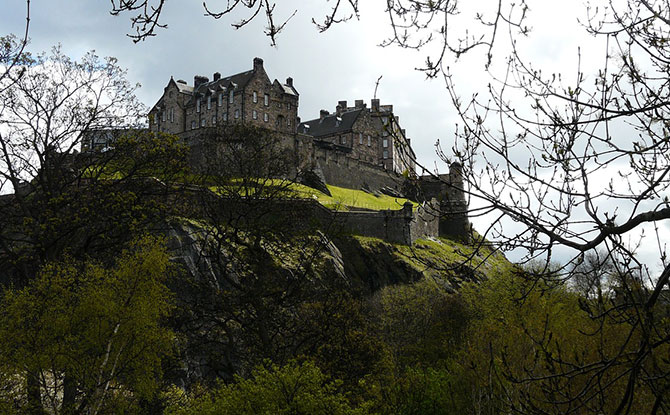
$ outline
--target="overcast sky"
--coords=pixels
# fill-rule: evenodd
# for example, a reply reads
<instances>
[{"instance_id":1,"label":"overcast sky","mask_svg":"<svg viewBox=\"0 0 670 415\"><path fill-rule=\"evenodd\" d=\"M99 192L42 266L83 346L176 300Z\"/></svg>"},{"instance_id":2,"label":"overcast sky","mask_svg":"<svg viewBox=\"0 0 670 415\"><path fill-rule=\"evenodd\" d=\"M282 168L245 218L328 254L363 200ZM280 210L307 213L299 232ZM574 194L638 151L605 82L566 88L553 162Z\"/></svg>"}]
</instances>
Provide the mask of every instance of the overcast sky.
<instances>
[{"instance_id":1,"label":"overcast sky","mask_svg":"<svg viewBox=\"0 0 670 415\"><path fill-rule=\"evenodd\" d=\"M194 74L210 76L217 71L225 76L251 69L253 57L263 57L268 75L281 81L291 76L300 94L299 116L304 120L318 117L320 109L334 110L337 101L363 99L367 102L373 97L376 79L382 76L377 94L383 104L393 104L402 126L406 129L421 164L445 172L447 167L435 156L435 143L439 139L447 150L451 148L458 117L454 112L442 79L426 79L425 75L414 69L424 62L429 49L418 52L378 46L391 32L380 1L362 0L361 20L338 25L321 35L311 22L312 17L322 18L332 3L324 0L281 0L276 12L279 19L299 10L279 38L275 48L263 33L264 21L261 17L243 29L235 30L229 25L242 15L216 20L203 16L202 2L190 0L167 0L161 22L168 25L167 29L157 31L157 35L135 45L125 34L131 32L130 15L109 16L109 1L73 0L32 0L29 51L40 52L60 42L67 54L76 58L93 48L100 56L115 56L122 67L128 68L128 80L142 84L137 96L150 108L160 96L171 75L192 84ZM563 72L565 76L574 75L580 46L582 67L597 67L603 61L605 49L586 37L577 23L578 16L583 16L583 5L579 0L557 2L538 1L530 4L534 23L533 36L518 45L535 64L550 72ZM485 74L482 53L457 62L446 62L452 67L461 96L465 98L476 92L484 92L489 79ZM0 33L22 33L25 20L25 0L3 0L0 4ZM504 50L498 52L497 62L504 63ZM474 225L485 229L485 220ZM215 8L217 1L211 0L210 4Z\"/></svg>"},{"instance_id":2,"label":"overcast sky","mask_svg":"<svg viewBox=\"0 0 670 415\"><path fill-rule=\"evenodd\" d=\"M139 98L149 107L155 103L171 76L192 83L195 74L209 76L218 71L224 76L251 69L253 57L263 57L269 77L283 81L291 76L300 94L299 116L304 120L318 117L320 109L334 110L337 101L363 99L367 102L373 97L376 79L382 77L377 93L383 104L391 104L412 141L420 163L444 171L445 167L435 156L434 144L439 139L450 149L457 118L451 107L442 79L426 79L424 74L416 70L425 60L428 50L419 52L377 46L391 33L383 9L383 2L366 0L361 3L361 20L335 26L321 35L311 22L312 17L322 18L332 2L295 0L282 0L277 9L277 17L287 17L295 10L299 10L278 39L278 45L274 48L263 33L264 21L261 17L245 28L236 31L229 25L242 14L219 20L205 17L200 2L189 0L171 0L166 3L161 22L168 24L168 29L158 31L156 36L135 45L125 34L131 32L129 14L112 17L109 13L109 2L84 0L32 0L31 5L30 50L34 52L46 50L60 41L66 54L77 57L92 49L102 56L116 56L122 67L128 68L130 82L140 82ZM465 97L484 86L487 81L483 74L484 61L480 58L458 64L457 79ZM25 17L25 0L2 0L0 8L0 33L22 33ZM537 45L534 53L540 60L546 57L554 59L565 53L574 55L575 48L568 40L545 42L544 33L553 36L551 28L536 33ZM535 13L563 13L565 6L554 10L543 8ZM566 23L555 17L551 22L564 28ZM564 15L575 24L575 16ZM209 1L213 8L217 1Z\"/></svg>"}]
</instances>

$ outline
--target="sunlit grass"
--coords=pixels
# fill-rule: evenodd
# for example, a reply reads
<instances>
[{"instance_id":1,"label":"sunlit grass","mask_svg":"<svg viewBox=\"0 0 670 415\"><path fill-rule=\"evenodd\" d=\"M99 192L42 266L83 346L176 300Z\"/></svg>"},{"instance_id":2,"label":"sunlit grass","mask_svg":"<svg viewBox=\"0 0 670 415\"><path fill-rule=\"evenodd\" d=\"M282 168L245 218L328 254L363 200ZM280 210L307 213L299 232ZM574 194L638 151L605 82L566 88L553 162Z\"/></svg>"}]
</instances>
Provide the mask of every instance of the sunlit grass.
<instances>
[{"instance_id":1,"label":"sunlit grass","mask_svg":"<svg viewBox=\"0 0 670 415\"><path fill-rule=\"evenodd\" d=\"M240 196L263 195L277 195L276 188L284 192L286 197L295 197L305 199L313 199L329 209L338 210L366 209L373 210L400 210L408 199L389 196L372 194L361 190L350 189L328 185L331 196L327 195L316 189L300 184L274 179L262 179L245 181L241 179L231 181L231 185L223 187L219 186L210 187L211 190L222 195L233 192ZM418 206L414 201L414 207Z\"/></svg>"}]
</instances>

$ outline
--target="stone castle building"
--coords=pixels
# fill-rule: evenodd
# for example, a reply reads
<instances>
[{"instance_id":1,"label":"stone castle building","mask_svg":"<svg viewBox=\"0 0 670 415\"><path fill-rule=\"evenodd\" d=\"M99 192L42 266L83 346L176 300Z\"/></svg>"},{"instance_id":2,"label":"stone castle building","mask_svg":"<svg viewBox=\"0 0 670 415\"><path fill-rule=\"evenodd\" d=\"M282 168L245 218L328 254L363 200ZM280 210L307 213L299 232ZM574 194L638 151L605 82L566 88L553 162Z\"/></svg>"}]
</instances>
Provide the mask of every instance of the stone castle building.
<instances>
[{"instance_id":1,"label":"stone castle building","mask_svg":"<svg viewBox=\"0 0 670 415\"><path fill-rule=\"evenodd\" d=\"M251 70L222 78L219 72L214 73L211 82L208 77L195 75L192 86L183 81L171 78L164 90L163 94L149 112L149 127L151 131L192 136L197 134L199 129L215 127L234 122L241 122L269 129L295 139L295 146L301 146L303 156L305 147L336 153L340 156L399 174L415 174L414 154L404 130L399 126L399 118L394 114L392 105L380 105L379 99L372 99L370 108L361 100L357 100L352 108L347 105L347 101L339 101L334 114L322 109L319 118L301 123L298 116L299 94L289 77L284 84L277 80L271 81L264 68L263 59L255 58ZM315 154L305 156L316 158Z\"/></svg>"},{"instance_id":2,"label":"stone castle building","mask_svg":"<svg viewBox=\"0 0 670 415\"><path fill-rule=\"evenodd\" d=\"M255 58L251 70L222 78L220 73L214 73L211 81L206 76L195 76L193 85L189 85L184 81L171 78L164 90L163 94L149 112L149 127L151 131L164 132L178 135L188 131L217 126L231 122L242 122L289 134L296 132L299 94L293 86L293 80L289 77L283 85L277 80L271 81L264 68L262 59Z\"/></svg>"},{"instance_id":3,"label":"stone castle building","mask_svg":"<svg viewBox=\"0 0 670 415\"><path fill-rule=\"evenodd\" d=\"M356 100L352 107L345 101L339 101L333 113L322 109L318 118L302 122L298 116L299 95L291 77L283 83L277 80L271 81L265 70L262 59L255 58L251 70L225 77L215 72L211 81L206 76L195 76L191 86L182 80L170 79L162 95L149 112L149 129L154 132L164 132L180 136L192 146L196 163L201 151L207 151L208 133L217 131L213 128L232 123L243 123L268 129L279 134L282 143L296 155L295 166L298 175L316 177L322 188L327 184L351 188L407 195L414 200L426 202L414 214L411 208L403 207L402 212L337 212L343 221L362 234L381 237L397 242L410 243L419 236L433 236L444 235L467 237L469 230L467 207L459 165L453 163L447 175L417 177L415 171L415 154L405 130L401 127L392 105L381 105L379 99L371 99L369 108L363 100ZM108 146L91 139L90 148ZM96 133L95 137L104 141L103 135Z\"/></svg>"}]
</instances>

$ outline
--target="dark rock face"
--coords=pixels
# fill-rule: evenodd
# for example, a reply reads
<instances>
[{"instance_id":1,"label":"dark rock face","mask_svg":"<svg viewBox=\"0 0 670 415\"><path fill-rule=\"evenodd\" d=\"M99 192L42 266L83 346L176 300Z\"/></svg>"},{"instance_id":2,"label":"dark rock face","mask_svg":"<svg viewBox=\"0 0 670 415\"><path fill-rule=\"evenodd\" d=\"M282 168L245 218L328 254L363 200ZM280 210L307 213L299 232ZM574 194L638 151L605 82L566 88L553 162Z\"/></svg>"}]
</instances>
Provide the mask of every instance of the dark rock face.
<instances>
[{"instance_id":1,"label":"dark rock face","mask_svg":"<svg viewBox=\"0 0 670 415\"><path fill-rule=\"evenodd\" d=\"M397 253L393 251L393 246L389 244L380 244L373 246L364 246L355 238L344 238L337 241L342 253L344 268L347 278L359 284L361 289L370 294L388 285L415 282L422 278L423 274L399 259Z\"/></svg>"},{"instance_id":2,"label":"dark rock face","mask_svg":"<svg viewBox=\"0 0 670 415\"><path fill-rule=\"evenodd\" d=\"M299 172L298 178L298 182L304 185L315 189L329 196L332 196L328 188L327 188L325 179L321 170L318 167L313 169L306 169Z\"/></svg>"}]
</instances>

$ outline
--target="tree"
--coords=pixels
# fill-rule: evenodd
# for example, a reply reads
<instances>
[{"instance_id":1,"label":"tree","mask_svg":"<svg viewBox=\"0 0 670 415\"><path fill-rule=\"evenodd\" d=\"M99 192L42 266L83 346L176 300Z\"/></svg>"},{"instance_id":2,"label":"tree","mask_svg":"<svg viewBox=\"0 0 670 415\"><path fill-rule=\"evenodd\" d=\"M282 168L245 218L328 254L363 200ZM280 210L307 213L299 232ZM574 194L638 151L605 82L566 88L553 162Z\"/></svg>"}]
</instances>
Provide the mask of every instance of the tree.
<instances>
[{"instance_id":1,"label":"tree","mask_svg":"<svg viewBox=\"0 0 670 415\"><path fill-rule=\"evenodd\" d=\"M107 413L111 408L137 405L138 399L155 395L161 375L161 359L171 351L174 335L162 324L172 308L172 296L165 284L171 268L168 254L160 241L147 237L134 243L117 258L114 266L107 268L93 261L77 261L71 258L47 264L26 288L4 290L0 304L0 331L3 341L0 347L0 369L1 375L0 401L23 412L38 411L42 405L51 413ZM24 400L19 396L31 395L30 387L37 387L41 397L40 401ZM32 375L34 382L27 381Z\"/></svg>"},{"instance_id":2,"label":"tree","mask_svg":"<svg viewBox=\"0 0 670 415\"><path fill-rule=\"evenodd\" d=\"M330 257L335 249L329 239L328 229L330 214L313 222L322 211L315 208L313 201L300 199L295 156L291 150L292 140L265 129L235 123L207 131L192 144L193 153L198 161L192 183L197 184L192 198L194 222L181 225L191 236L190 249L196 253L196 263L179 289L183 294L176 320L180 331L186 335L185 353L201 356L195 370L208 380L214 377L230 379L234 373L244 375L267 358L280 365L313 346L314 327L304 319L320 301L325 301L349 289L347 281Z\"/></svg>"},{"instance_id":3,"label":"tree","mask_svg":"<svg viewBox=\"0 0 670 415\"><path fill-rule=\"evenodd\" d=\"M56 47L50 55L24 56L25 63L8 70L7 77L11 82L0 94L0 194L0 213L4 219L0 229L0 262L3 266L2 282L12 281L20 285L24 284L46 263L60 259L65 251L78 258L97 253L99 259L106 256L102 253L144 232L148 224L161 220L171 179L183 171L186 153L175 137L150 134L132 128L141 126L143 108L134 95L135 88L125 80L125 73L112 57L102 61L91 52L79 62L71 60ZM88 151L79 153L83 143L95 136L113 133L117 137L110 152ZM162 180L163 185L152 177Z\"/></svg>"},{"instance_id":4,"label":"tree","mask_svg":"<svg viewBox=\"0 0 670 415\"><path fill-rule=\"evenodd\" d=\"M221 385L210 393L189 402L173 405L167 412L174 415L198 413L203 414L255 414L262 413L285 414L365 414L370 412L364 407L352 408L343 394L338 391L339 382L329 380L313 363L305 362L300 364L293 361L281 367L274 364L256 367L248 379L236 377L235 383L228 385Z\"/></svg>"}]
</instances>

